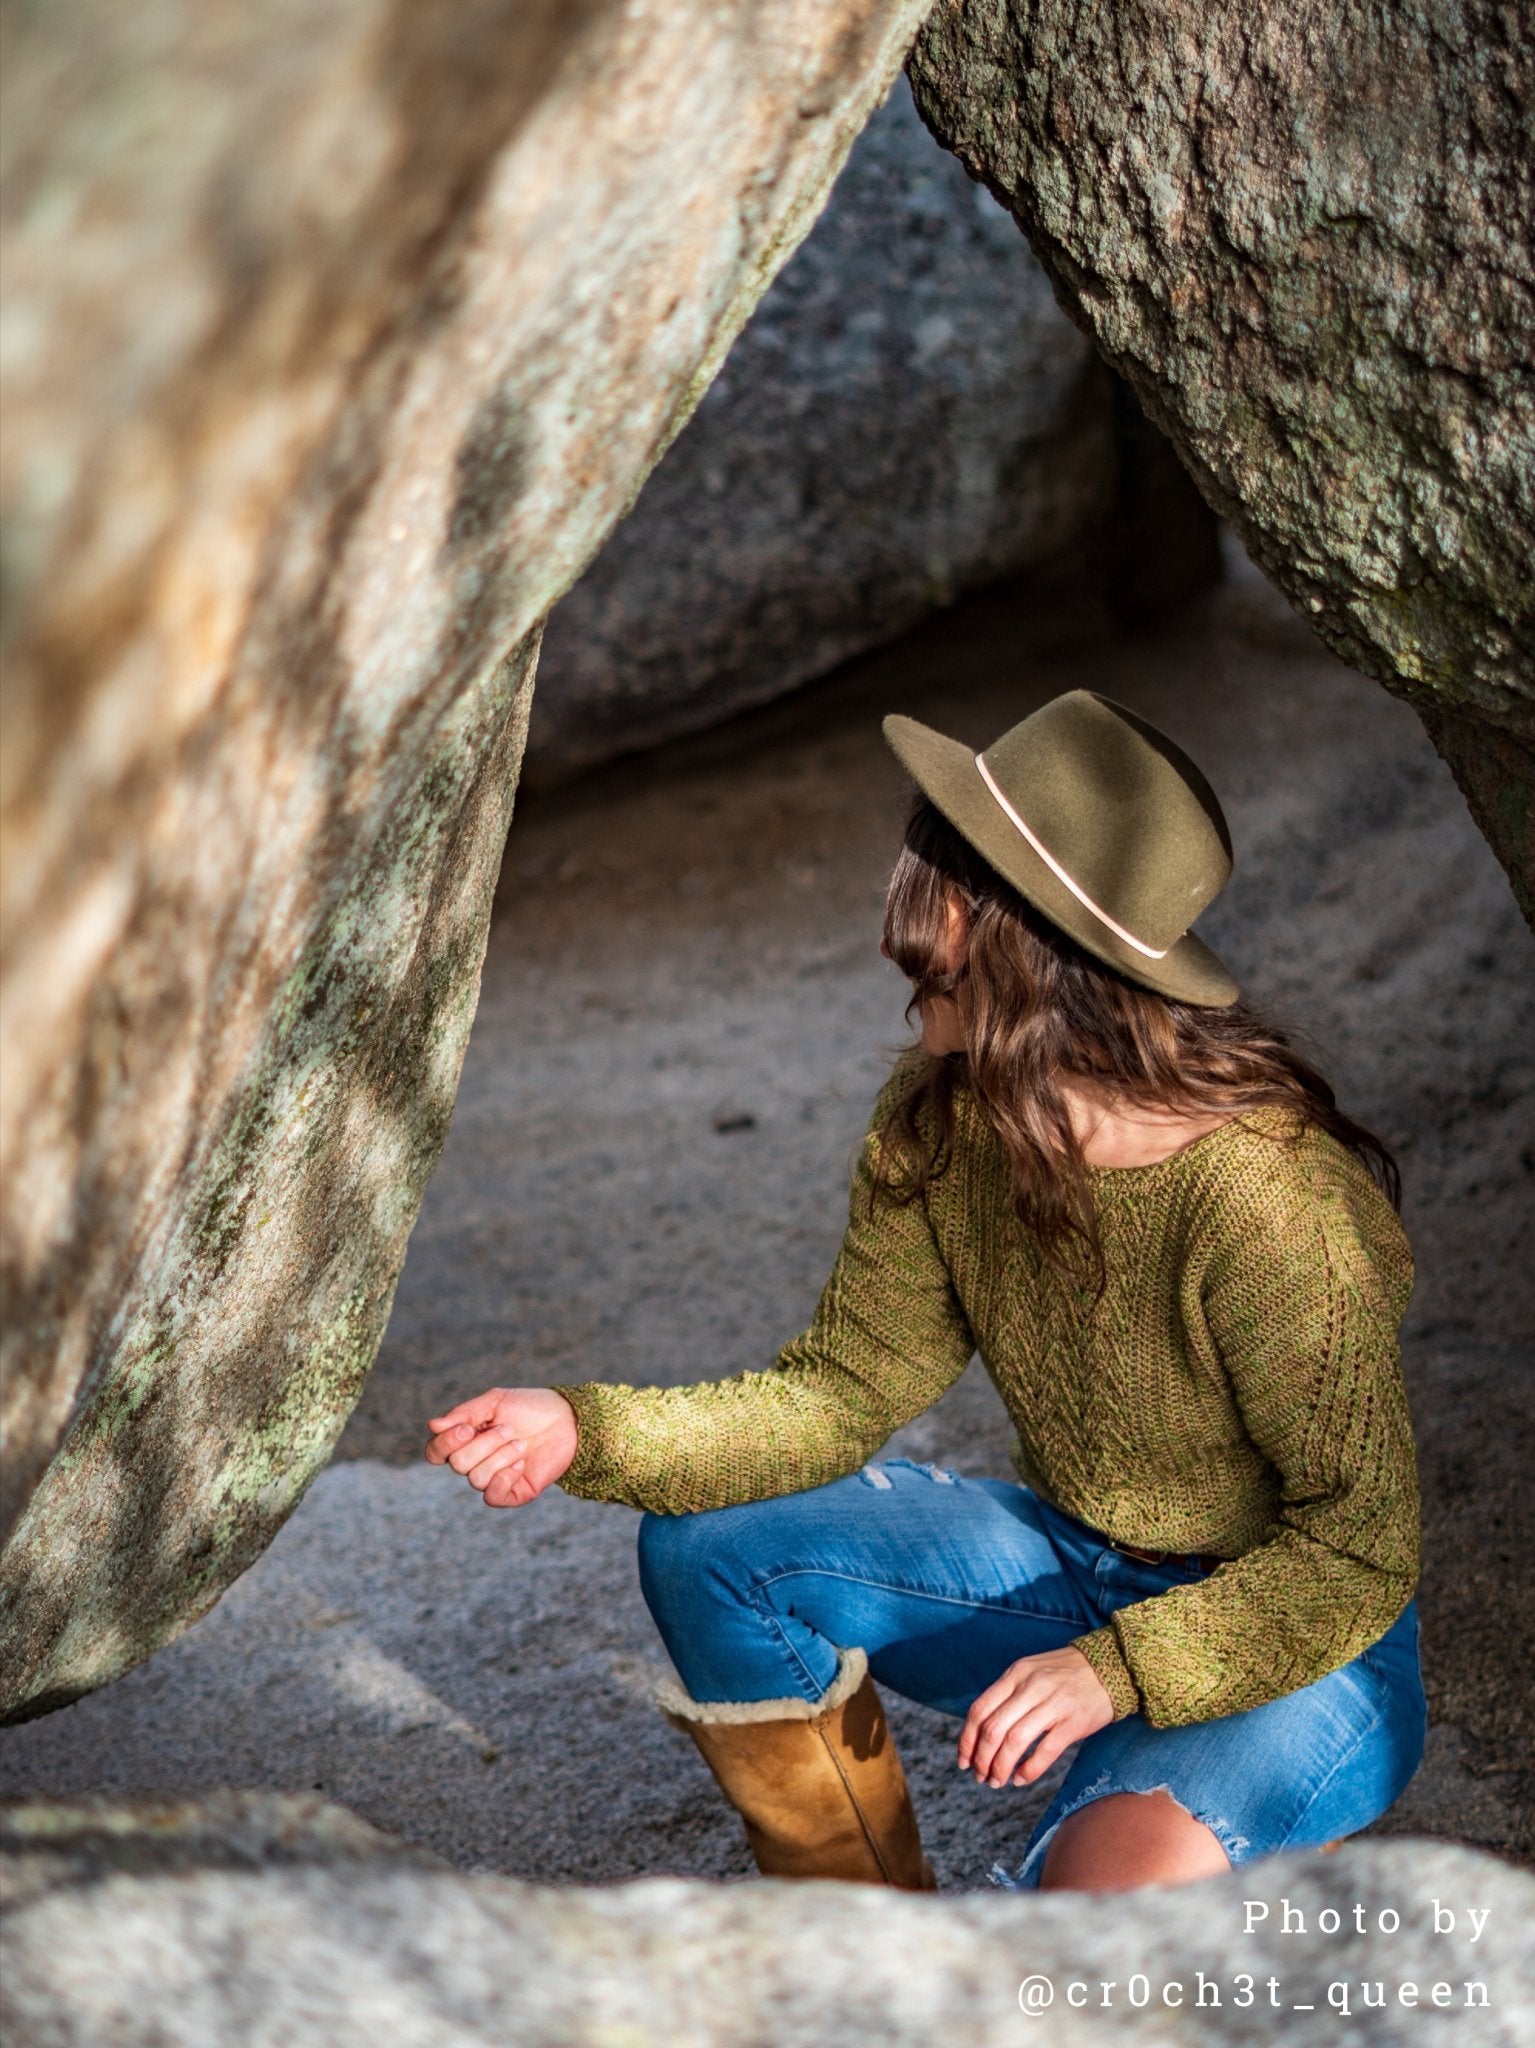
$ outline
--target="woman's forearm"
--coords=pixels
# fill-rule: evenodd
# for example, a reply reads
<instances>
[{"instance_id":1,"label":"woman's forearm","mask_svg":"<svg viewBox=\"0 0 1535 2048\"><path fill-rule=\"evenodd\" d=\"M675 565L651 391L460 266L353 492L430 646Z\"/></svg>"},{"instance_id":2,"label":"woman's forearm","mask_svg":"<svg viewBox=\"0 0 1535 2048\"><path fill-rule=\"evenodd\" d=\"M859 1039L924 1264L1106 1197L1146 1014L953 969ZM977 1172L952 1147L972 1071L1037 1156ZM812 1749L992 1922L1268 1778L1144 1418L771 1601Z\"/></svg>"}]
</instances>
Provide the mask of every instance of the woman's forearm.
<instances>
[{"instance_id":1,"label":"woman's forearm","mask_svg":"<svg viewBox=\"0 0 1535 2048\"><path fill-rule=\"evenodd\" d=\"M669 1390L594 1383L560 1389L577 1413L578 1453L560 1483L570 1492L666 1514L695 1512L807 1489L854 1471L891 1433L881 1406L859 1402L834 1380L768 1370Z\"/></svg>"},{"instance_id":2,"label":"woman's forearm","mask_svg":"<svg viewBox=\"0 0 1535 2048\"><path fill-rule=\"evenodd\" d=\"M1139 1710L1154 1727L1180 1726L1249 1710L1312 1683L1352 1660L1383 1636L1404 1608L1416 1584L1415 1547L1404 1540L1399 1558L1368 1564L1289 1529L1195 1584L1177 1587L1119 1610L1106 1624L1077 1641L1115 1702L1116 1717Z\"/></svg>"}]
</instances>

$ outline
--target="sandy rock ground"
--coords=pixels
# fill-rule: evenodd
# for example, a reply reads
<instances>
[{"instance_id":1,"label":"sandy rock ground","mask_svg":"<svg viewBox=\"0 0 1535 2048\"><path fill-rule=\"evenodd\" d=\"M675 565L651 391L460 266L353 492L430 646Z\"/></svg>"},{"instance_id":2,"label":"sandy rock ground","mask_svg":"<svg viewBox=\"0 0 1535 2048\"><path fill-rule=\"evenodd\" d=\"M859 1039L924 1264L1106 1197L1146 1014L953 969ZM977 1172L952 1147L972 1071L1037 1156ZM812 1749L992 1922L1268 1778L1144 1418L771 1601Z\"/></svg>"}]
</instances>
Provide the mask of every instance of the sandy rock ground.
<instances>
[{"instance_id":1,"label":"sandy rock ground","mask_svg":"<svg viewBox=\"0 0 1535 2048\"><path fill-rule=\"evenodd\" d=\"M847 1161L902 1025L903 985L877 953L880 902L905 800L877 715L898 708L981 744L1058 688L1092 686L1140 708L1191 748L1227 802L1239 854L1235 883L1201 926L1259 997L1313 1035L1351 1104L1399 1150L1420 1273L1405 1348L1426 1489L1424 1643L1434 1722L1425 1767L1381 1831L1433 1833L1534 1861L1526 1651L1532 1637L1529 1402L1535 1282L1527 1247L1535 1164L1535 952L1501 875L1413 716L1329 655L1239 564L1233 580L1170 628L1116 637L1083 601L996 589L799 697L525 806L515 823L454 1129L415 1235L382 1356L334 1463L258 1565L185 1637L108 1690L0 1738L0 1788L8 1794L314 1788L463 1867L550 1881L609 1882L645 1873L745 1874L745 1852L699 1761L646 1704L661 1659L634 1581L631 1513L551 1495L515 1515L488 1512L460 1481L414 1463L425 1415L485 1383L609 1377L679 1382L765 1362L807 1319L840 1235ZM1017 1855L1047 1788L990 1795L953 1770L951 1723L897 1702L893 1716L942 1883L963 1890ZM973 1472L1007 1473L1007 1428L990 1384L977 1368L891 1448Z\"/></svg>"}]
</instances>

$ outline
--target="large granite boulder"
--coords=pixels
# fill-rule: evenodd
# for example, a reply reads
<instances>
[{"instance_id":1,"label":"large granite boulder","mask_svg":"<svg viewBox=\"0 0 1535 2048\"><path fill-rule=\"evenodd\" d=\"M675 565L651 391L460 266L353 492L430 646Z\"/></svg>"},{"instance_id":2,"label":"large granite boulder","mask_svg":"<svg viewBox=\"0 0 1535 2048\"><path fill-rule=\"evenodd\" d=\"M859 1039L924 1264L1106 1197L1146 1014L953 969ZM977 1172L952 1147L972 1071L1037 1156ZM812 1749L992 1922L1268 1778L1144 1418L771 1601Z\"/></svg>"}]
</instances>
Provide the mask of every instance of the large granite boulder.
<instances>
[{"instance_id":1,"label":"large granite boulder","mask_svg":"<svg viewBox=\"0 0 1535 2048\"><path fill-rule=\"evenodd\" d=\"M1057 562L1112 516L1118 453L1112 379L1057 304L1048 280L1007 214L926 133L903 81L860 138L815 229L757 309L695 415L592 566L552 616L543 642L525 773L531 781L568 772L616 751L692 729L809 680L978 583Z\"/></svg>"},{"instance_id":2,"label":"large granite boulder","mask_svg":"<svg viewBox=\"0 0 1535 2048\"><path fill-rule=\"evenodd\" d=\"M1454 771L1529 916L1535 918L1535 168L1528 115L1535 92L1535 15L1497 0L1436 0L1387 10L1365 0L1137 0L938 0L910 64L918 106L936 133L1017 217L1069 307L1176 443L1209 501L1236 524L1252 556L1342 656L1413 703Z\"/></svg>"},{"instance_id":3,"label":"large granite boulder","mask_svg":"<svg viewBox=\"0 0 1535 2048\"><path fill-rule=\"evenodd\" d=\"M521 0L347 0L330 7L66 3L7 20L6 104L6 723L0 810L3 906L5 1394L4 1714L28 1715L102 1683L186 1624L260 1551L326 1457L372 1359L418 1202L450 1117L519 758L540 620L593 556L799 239L904 55L926 0L678 0L653 10Z\"/></svg>"},{"instance_id":4,"label":"large granite boulder","mask_svg":"<svg viewBox=\"0 0 1535 2048\"><path fill-rule=\"evenodd\" d=\"M1001 2042L1198 2044L1464 2041L1517 2048L1535 2022L1535 1967L1525 1933L1535 1906L1535 1879L1476 1852L1409 1840L1264 1861L1187 1892L1155 1888L1107 1899L1071 1894L926 1899L835 1883L714 1886L668 1878L577 1892L455 1873L318 1801L247 1796L208 1804L17 1808L4 1817L8 2012L17 2048L245 2048L254 2041L302 2048L452 2048L620 2043L626 2048L858 2048Z\"/></svg>"}]
</instances>

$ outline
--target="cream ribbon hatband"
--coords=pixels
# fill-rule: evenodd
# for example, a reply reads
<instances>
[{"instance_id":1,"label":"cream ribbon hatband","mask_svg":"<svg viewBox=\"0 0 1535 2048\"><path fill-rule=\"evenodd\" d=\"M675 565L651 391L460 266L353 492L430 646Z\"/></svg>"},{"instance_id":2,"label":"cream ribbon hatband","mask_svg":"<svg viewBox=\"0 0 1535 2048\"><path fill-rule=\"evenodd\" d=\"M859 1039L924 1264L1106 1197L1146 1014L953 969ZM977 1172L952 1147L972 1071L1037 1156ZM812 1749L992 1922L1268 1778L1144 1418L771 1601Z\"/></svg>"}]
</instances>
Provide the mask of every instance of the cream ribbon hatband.
<instances>
[{"instance_id":1,"label":"cream ribbon hatband","mask_svg":"<svg viewBox=\"0 0 1535 2048\"><path fill-rule=\"evenodd\" d=\"M999 787L981 753L974 756L976 766L986 787L1009 820L1056 877L1091 915L1122 941L1149 960L1164 959L1170 948L1156 949L1146 944L1119 924L1092 899L1038 838Z\"/></svg>"}]
</instances>

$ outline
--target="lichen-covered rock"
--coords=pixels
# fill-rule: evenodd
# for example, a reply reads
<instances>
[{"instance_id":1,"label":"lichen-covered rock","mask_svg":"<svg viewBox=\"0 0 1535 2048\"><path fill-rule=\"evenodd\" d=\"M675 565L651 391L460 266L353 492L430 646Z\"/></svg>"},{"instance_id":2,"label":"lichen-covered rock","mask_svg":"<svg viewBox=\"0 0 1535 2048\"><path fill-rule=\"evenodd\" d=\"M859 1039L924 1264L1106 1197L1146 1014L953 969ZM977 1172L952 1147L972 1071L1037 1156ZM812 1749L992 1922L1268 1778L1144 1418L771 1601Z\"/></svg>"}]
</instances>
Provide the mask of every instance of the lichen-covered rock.
<instances>
[{"instance_id":1,"label":"lichen-covered rock","mask_svg":"<svg viewBox=\"0 0 1535 2048\"><path fill-rule=\"evenodd\" d=\"M1056 560L1112 512L1117 451L1113 382L1069 319L1009 217L922 128L903 82L860 138L815 229L755 312L698 411L590 569L553 614L544 638L526 768L535 780L705 724L806 681L979 583Z\"/></svg>"},{"instance_id":2,"label":"lichen-covered rock","mask_svg":"<svg viewBox=\"0 0 1535 2048\"><path fill-rule=\"evenodd\" d=\"M18 2048L244 2048L269 2041L290 2048L453 2048L515 2041L523 2048L620 2041L628 2048L725 2048L756 2041L782 2048L933 2048L933 2043L1138 2041L1165 2044L1404 2042L1443 2038L1516 2048L1535 2020L1535 1969L1524 1934L1535 1906L1535 1880L1480 1853L1414 1841L1353 1845L1333 1857L1275 1857L1188 1890L1153 1888L1107 1901L1072 1893L944 1900L838 1884L709 1885L666 1878L583 1892L453 1873L314 1800L244 1797L209 1804L11 1808L0 1833L7 1894L7 2009Z\"/></svg>"},{"instance_id":3,"label":"lichen-covered rock","mask_svg":"<svg viewBox=\"0 0 1535 2048\"><path fill-rule=\"evenodd\" d=\"M799 238L907 48L924 0L555 5L551 0L348 0L329 8L67 1L6 24L5 738L0 813L4 906L5 1506L3 1712L22 1716L101 1684L201 1612L265 1544L327 1453L373 1356L418 1200L450 1115L518 762L539 621L593 555Z\"/></svg>"},{"instance_id":4,"label":"lichen-covered rock","mask_svg":"<svg viewBox=\"0 0 1535 2048\"><path fill-rule=\"evenodd\" d=\"M1535 20L1497 0L1426 0L1385 10L1368 0L1115 0L939 0L911 59L917 104L937 135L1014 211L1069 306L1176 442L1209 500L1236 524L1254 558L1344 657L1412 702L1446 755L1527 911L1535 919L1535 166L1528 115L1535 88Z\"/></svg>"}]
</instances>

